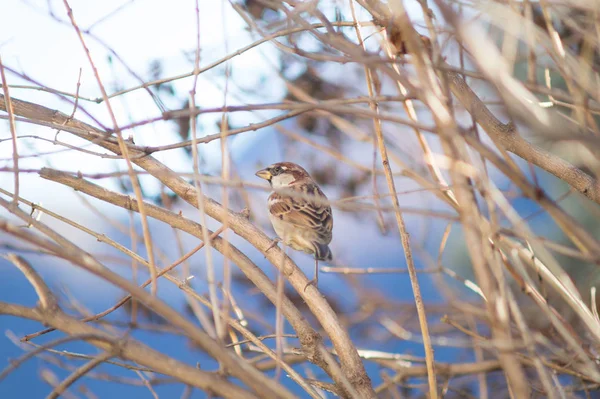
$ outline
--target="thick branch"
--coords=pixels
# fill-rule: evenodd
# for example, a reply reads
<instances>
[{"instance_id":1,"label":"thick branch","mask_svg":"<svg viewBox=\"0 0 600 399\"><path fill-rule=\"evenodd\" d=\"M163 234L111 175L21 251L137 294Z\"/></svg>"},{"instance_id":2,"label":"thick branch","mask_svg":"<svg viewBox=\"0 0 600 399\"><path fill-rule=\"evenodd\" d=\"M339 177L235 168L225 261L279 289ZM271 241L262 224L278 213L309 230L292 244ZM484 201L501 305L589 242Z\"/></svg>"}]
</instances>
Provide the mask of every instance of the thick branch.
<instances>
[{"instance_id":1,"label":"thick branch","mask_svg":"<svg viewBox=\"0 0 600 399\"><path fill-rule=\"evenodd\" d=\"M22 306L0 302L0 315L9 315L37 321L49 325L70 335L80 335L87 337L86 341L95 346L110 352L118 348L118 356L145 366L165 375L172 376L187 384L209 392L213 392L221 396L229 398L252 398L256 397L249 392L231 383L225 379L213 373L206 372L180 362L131 339L121 339L73 318L58 310L50 312L40 308L33 309Z\"/></svg>"},{"instance_id":2,"label":"thick branch","mask_svg":"<svg viewBox=\"0 0 600 399\"><path fill-rule=\"evenodd\" d=\"M339 375L335 372L335 368L339 367L328 354L322 343L322 338L310 325L302 314L286 295L280 302L283 314L297 334L305 354L310 361L322 368L338 383ZM129 196L111 191L78 177L56 170L45 168L40 173L41 177L67 186L108 203L137 212L138 208L137 203ZM265 273L235 246L220 237L214 237L211 242L212 246L233 262L274 305L277 301L277 289ZM148 216L166 223L173 227L196 237L202 239L202 229L200 225L180 215L149 203L144 203Z\"/></svg>"},{"instance_id":3,"label":"thick branch","mask_svg":"<svg viewBox=\"0 0 600 399\"><path fill-rule=\"evenodd\" d=\"M287 390L278 383L269 379L257 370L245 360L238 357L231 351L225 348L214 340L206 333L162 301L126 279L113 272L100 263L93 257L63 237L57 234L42 223L32 218L28 214L17 208L10 209L15 215L31 224L42 233L51 235L56 244L32 234L28 231L19 228L4 219L0 219L0 229L24 240L56 253L73 263L101 278L130 293L134 297L167 320L174 326L184 331L189 338L203 349L213 358L218 361L234 376L238 378L252 389L259 395L282 397L294 397ZM0 205L8 208L8 203L0 197ZM78 331L78 333L86 333L86 331Z\"/></svg>"},{"instance_id":4,"label":"thick branch","mask_svg":"<svg viewBox=\"0 0 600 399\"><path fill-rule=\"evenodd\" d=\"M504 124L497 118L492 113L458 73L447 70L446 74L452 92L474 119L494 141L502 145L505 150L510 152L533 164L564 181L576 190L594 202L600 203L600 186L598 180L567 161L529 142L519 135L512 124Z\"/></svg>"},{"instance_id":5,"label":"thick branch","mask_svg":"<svg viewBox=\"0 0 600 399\"><path fill-rule=\"evenodd\" d=\"M589 199L600 204L600 185L597 179L565 160L527 141L516 132L514 125L502 123L485 105L459 74L455 72L446 64L441 64L442 73L448 82L452 93L493 140L502 145L504 149L516 155L562 180ZM382 2L375 0L356 0L362 5L373 15L378 24L385 27L391 26L392 19L389 9Z\"/></svg>"},{"instance_id":6,"label":"thick branch","mask_svg":"<svg viewBox=\"0 0 600 399\"><path fill-rule=\"evenodd\" d=\"M271 239L242 215L222 207L218 202L205 197L204 209L208 215L222 223L226 221L232 230L262 252L273 265L281 270L302 298L328 335L339 357L344 373L353 387L363 397L375 397L370 379L347 331L327 301L313 285L304 290L309 280L297 265L278 247L271 248ZM12 98L15 115L52 122L81 129L81 132L72 132L77 136L92 142L117 154L121 153L115 139L107 137L107 133L68 116L58 111L54 111L42 106ZM132 161L155 177L184 200L194 206L198 207L196 191L194 187L182 179L177 174L154 158L133 150L129 152ZM0 95L0 110L6 110L5 98Z\"/></svg>"}]
</instances>

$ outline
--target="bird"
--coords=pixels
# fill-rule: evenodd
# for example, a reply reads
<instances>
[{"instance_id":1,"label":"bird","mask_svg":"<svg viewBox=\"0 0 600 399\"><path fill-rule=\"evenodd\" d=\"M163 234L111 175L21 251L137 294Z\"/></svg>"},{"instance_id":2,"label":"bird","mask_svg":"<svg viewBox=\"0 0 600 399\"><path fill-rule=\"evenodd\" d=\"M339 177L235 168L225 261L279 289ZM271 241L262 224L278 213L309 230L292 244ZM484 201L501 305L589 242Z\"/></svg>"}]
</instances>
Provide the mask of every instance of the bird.
<instances>
[{"instance_id":1,"label":"bird","mask_svg":"<svg viewBox=\"0 0 600 399\"><path fill-rule=\"evenodd\" d=\"M268 199L269 218L278 237L267 251L281 241L286 245L296 250L313 255L315 260L315 277L305 286L304 291L310 285L318 286L318 261L332 261L332 253L328 245L332 241L333 218L332 211L326 196L304 168L292 162L278 162L256 172L256 176L268 181L273 190Z\"/></svg>"}]
</instances>

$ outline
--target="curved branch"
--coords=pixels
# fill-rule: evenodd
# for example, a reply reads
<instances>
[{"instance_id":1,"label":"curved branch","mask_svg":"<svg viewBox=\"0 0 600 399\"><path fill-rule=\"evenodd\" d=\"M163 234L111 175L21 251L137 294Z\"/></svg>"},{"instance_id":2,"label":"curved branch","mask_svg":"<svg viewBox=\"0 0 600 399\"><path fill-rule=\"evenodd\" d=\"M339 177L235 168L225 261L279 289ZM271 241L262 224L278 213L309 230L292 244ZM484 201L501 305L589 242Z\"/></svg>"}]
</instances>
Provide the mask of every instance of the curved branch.
<instances>
[{"instance_id":1,"label":"curved branch","mask_svg":"<svg viewBox=\"0 0 600 399\"><path fill-rule=\"evenodd\" d=\"M79 379L92 370L104 362L112 358L115 355L109 351L100 354L74 371L65 379L58 385L57 385L49 395L47 395L46 399L55 399L57 398Z\"/></svg>"},{"instance_id":2,"label":"curved branch","mask_svg":"<svg viewBox=\"0 0 600 399\"><path fill-rule=\"evenodd\" d=\"M335 370L339 367L322 344L322 338L310 325L301 313L288 297L284 296L280 304L283 314L297 333L301 344L309 360L323 369L337 382L342 383L342 376ZM41 177L67 186L105 202L133 211L138 211L137 203L128 196L108 190L95 184L63 172L47 168L43 168L40 173ZM265 273L234 245L225 242L223 238L217 236L211 239L211 245L225 256L228 256L253 283L273 304L277 304L277 289ZM144 203L149 216L198 238L203 239L202 228L199 224L173 212L149 203ZM209 234L213 233L209 229Z\"/></svg>"},{"instance_id":3,"label":"curved branch","mask_svg":"<svg viewBox=\"0 0 600 399\"><path fill-rule=\"evenodd\" d=\"M505 150L514 154L544 170L560 179L591 200L600 204L600 185L599 181L574 165L563 159L531 143L519 135L516 131L515 126L510 123L504 124L491 112L460 75L456 72L446 63L442 63L439 68L440 72L448 80L450 90L463 106L494 141L501 144ZM382 26L391 26L393 21L389 10L382 2L375 0L358 0L374 17L377 23Z\"/></svg>"},{"instance_id":4,"label":"curved branch","mask_svg":"<svg viewBox=\"0 0 600 399\"><path fill-rule=\"evenodd\" d=\"M600 204L600 185L597 179L565 160L527 141L517 133L514 125L510 123L504 124L492 113L458 73L447 70L446 74L451 90L454 95L477 122L495 142L500 143L506 151L510 152L535 165L562 180L589 199Z\"/></svg>"},{"instance_id":5,"label":"curved branch","mask_svg":"<svg viewBox=\"0 0 600 399\"><path fill-rule=\"evenodd\" d=\"M23 257L17 255L12 253L3 256L15 265L24 275L34 288L39 298L41 307L45 309L52 309L58 306L56 298L42 278L40 276Z\"/></svg>"},{"instance_id":6,"label":"curved branch","mask_svg":"<svg viewBox=\"0 0 600 399\"><path fill-rule=\"evenodd\" d=\"M73 318L67 315L58 309L53 312L49 312L45 309L37 308L33 309L24 306L0 302L0 315L7 315L29 319L50 325L70 335L79 335L92 345L110 351L118 348L120 357L127 359L148 367L162 374L170 376L190 385L209 392L213 392L228 398L239 398L243 397L256 398L253 394L215 374L199 370L193 367L180 362L149 347L131 339L121 339ZM6 222L0 220L0 227L6 226Z\"/></svg>"},{"instance_id":7,"label":"curved branch","mask_svg":"<svg viewBox=\"0 0 600 399\"><path fill-rule=\"evenodd\" d=\"M51 232L56 244L15 226L4 219L0 219L0 229L22 239L59 254L66 259L99 277L130 293L137 299L170 322L174 326L185 332L190 339L196 343L212 357L223 365L234 376L238 378L256 392L259 396L290 398L294 397L291 393L277 382L269 379L246 361L238 357L231 351L219 344L206 333L162 301L126 279L113 272L100 263L93 257L63 237L55 233L44 224L32 218L25 212L17 208L10 209L15 215L31 224L44 234ZM6 200L0 198L0 205L4 207L9 206ZM56 328L55 324L49 320L44 321ZM86 329L77 331L79 333L90 332ZM60 315L60 311L44 313L56 313ZM82 323L77 320L73 322Z\"/></svg>"},{"instance_id":8,"label":"curved branch","mask_svg":"<svg viewBox=\"0 0 600 399\"><path fill-rule=\"evenodd\" d=\"M302 298L328 335L339 357L342 368L352 387L363 397L375 397L370 379L346 328L342 324L338 317L325 298L312 285L304 291L309 280L297 265L278 247L271 248L271 239L255 226L243 215L224 208L217 202L205 196L204 209L208 215L222 223L227 222L231 230L258 249L269 261L283 273ZM121 153L117 142L107 133L57 111L32 103L12 98L14 114L37 120L38 119L81 129L79 133L73 132L76 136L92 142L119 155ZM131 161L148 172L192 206L198 207L196 189L181 178L177 174L154 158L135 149L127 143ZM4 97L0 95L0 109L6 110ZM316 356L325 356L324 350L319 350Z\"/></svg>"}]
</instances>

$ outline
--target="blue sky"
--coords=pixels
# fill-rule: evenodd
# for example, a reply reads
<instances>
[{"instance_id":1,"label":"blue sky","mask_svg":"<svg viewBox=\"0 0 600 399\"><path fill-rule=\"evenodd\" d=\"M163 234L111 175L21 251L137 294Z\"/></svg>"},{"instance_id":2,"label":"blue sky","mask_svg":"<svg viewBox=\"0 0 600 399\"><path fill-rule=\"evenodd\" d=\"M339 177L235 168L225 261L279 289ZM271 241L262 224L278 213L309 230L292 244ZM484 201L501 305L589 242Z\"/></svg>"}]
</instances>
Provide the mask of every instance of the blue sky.
<instances>
[{"instance_id":1,"label":"blue sky","mask_svg":"<svg viewBox=\"0 0 600 399\"><path fill-rule=\"evenodd\" d=\"M127 68L115 59L109 63L109 50L91 36L84 36L108 93L140 84L127 67L146 80L150 78L149 64L160 59L164 76L173 76L191 71L196 38L194 2L190 0L169 2L154 0L92 2L88 0L70 1L80 28L88 29L126 62ZM3 0L0 28L0 54L5 65L57 90L74 93L80 68L82 72L80 96L98 98L100 91L80 43L68 19L62 1L35 1ZM285 93L283 82L275 73L281 61L278 50L272 44L266 44L233 58L228 64L232 69L226 100L223 94L223 65L201 75L198 81L196 101L202 107L279 101ZM404 257L396 229L392 223L389 235L382 237L372 214L347 214L336 210L333 249L340 261L354 267L404 267ZM129 237L107 219L113 219L127 228L129 213L94 200L77 196L70 189L43 181L34 173L22 173L21 178L21 195L31 201L38 202L60 214L67 214L76 221L129 245ZM200 0L201 68L259 38L248 33L245 24L226 2ZM29 259L62 298L75 297L93 313L110 306L122 295L119 291L68 264L34 256ZM281 160L284 152L277 144L277 133L270 129L238 135L228 142L241 178L252 182L256 168ZM36 169L45 166L87 173L124 170L122 163L71 151L22 160L19 167ZM50 369L64 378L66 372L35 358L22 366L0 385L0 397L39 397L48 393L50 388L39 378L41 370ZM138 90L110 101L120 125L160 116L160 110L144 90ZM35 302L33 290L13 266L0 259L0 300L31 304ZM124 275L131 273L122 262L110 262L109 256L125 257L92 238L52 220L46 215L42 220L91 253L106 258L108 265ZM411 302L412 295L408 275L402 274L382 277L364 276L362 283L374 292L399 301ZM406 215L409 230L435 258L445 223L424 222L425 217ZM154 333L137 333L138 338L191 364L205 359L200 351L187 349L183 341L176 338L163 339ZM172 122L159 122L133 130L137 145L154 145L171 143L179 141ZM85 384L100 397L151 397L146 389L84 379ZM71 113L72 106L52 95L32 90L13 88L10 93L15 97ZM172 232L157 222L151 222L156 245L171 261L177 258ZM337 299L353 299L344 279L334 275L320 275L323 292ZM203 173L220 173L220 141L201 146ZM180 149L155 155L176 171L191 173L190 159ZM10 331L18 337L37 330L39 326L20 319L1 317L0 332ZM264 210L267 192L251 191L250 200L256 212L254 219L272 235ZM400 197L403 206L441 209L440 205L428 194L416 193ZM423 355L421 345L396 341L372 344L374 349ZM372 162L372 145L345 143L344 151L354 159L367 165ZM273 266L241 239L231 236L232 242L245 252L271 276L275 276ZM19 141L21 155L56 151L58 146L38 141ZM23 352L4 335L0 335L0 371L8 358L16 358ZM276 114L269 111L230 115L237 126L263 120ZM175 308L182 309L184 302L178 290L163 284L160 295ZM200 293L205 291L203 272L204 256L201 252L192 258L193 271L198 274L195 284ZM34 125L18 124L18 135L37 135L51 139L55 133ZM110 124L105 105L81 101L82 106L105 124ZM216 133L220 115L211 114L200 117L202 134ZM443 300L426 275L420 278L426 300L437 303ZM436 347L436 360L452 360L459 352L465 361L471 359L463 351ZM0 144L0 166L10 166L12 162L11 142L3 140ZM393 131L403 140L403 148L412 156L417 147L408 130ZM449 255L449 262L465 269L469 263L461 247ZM293 253L294 260L310 275L314 261L303 254ZM178 397L182 387L166 385L156 389L164 397ZM192 78L186 78L173 83L178 93L188 93L192 86ZM334 69L330 76L342 82L352 79L347 69ZM310 149L299 144L290 151L300 163ZM11 191L13 176L9 173L0 173L0 186ZM260 313L260 297L249 297L246 306ZM154 194L159 186L150 177L142 177L143 184ZM333 185L324 189L331 199L339 198L341 190ZM417 187L405 178L399 178L397 182L402 191ZM136 375L107 365L104 370L131 378ZM168 109L182 107L173 97L162 96ZM196 219L198 213L186 205L177 204L186 215ZM30 84L9 72L7 78L11 84ZM0 139L9 137L8 125L0 120ZM524 201L518 206L521 212L530 212L533 204ZM183 240L187 248L197 245L197 239L185 236ZM90 201L106 219L91 212L84 201ZM68 133L60 133L59 139L78 144ZM115 181L104 180L99 183L118 190ZM209 193L219 199L220 187L210 187ZM77 350L96 354L89 346L76 346ZM369 367L373 379L379 378L377 368ZM294 121L282 125L294 130ZM49 16L51 10L64 24ZM56 333L37 342L58 337ZM373 194L367 187L362 194ZM77 112L76 117L90 120ZM248 294L239 287L241 296Z\"/></svg>"}]
</instances>

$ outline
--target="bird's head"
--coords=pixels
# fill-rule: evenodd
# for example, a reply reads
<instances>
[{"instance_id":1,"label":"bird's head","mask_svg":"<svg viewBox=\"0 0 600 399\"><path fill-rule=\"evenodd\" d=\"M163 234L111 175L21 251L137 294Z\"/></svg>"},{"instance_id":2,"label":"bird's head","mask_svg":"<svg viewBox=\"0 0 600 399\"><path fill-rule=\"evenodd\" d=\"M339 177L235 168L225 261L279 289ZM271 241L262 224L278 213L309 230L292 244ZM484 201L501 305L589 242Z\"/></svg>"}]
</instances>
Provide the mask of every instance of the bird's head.
<instances>
[{"instance_id":1,"label":"bird's head","mask_svg":"<svg viewBox=\"0 0 600 399\"><path fill-rule=\"evenodd\" d=\"M256 176L266 180L270 183L271 187L275 189L288 187L293 184L301 181L305 179L311 179L307 171L298 165L290 162L280 162L271 165L263 169L256 172Z\"/></svg>"}]
</instances>

